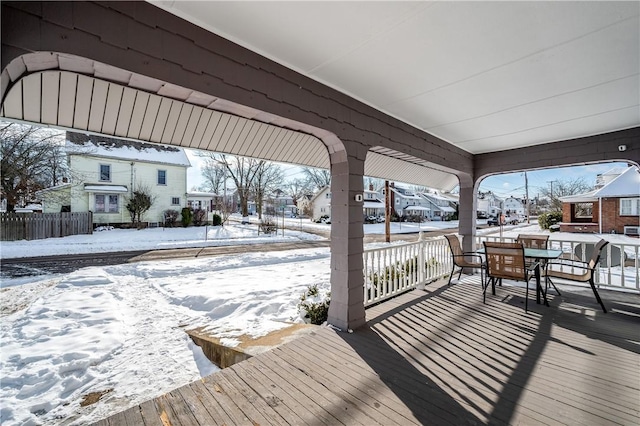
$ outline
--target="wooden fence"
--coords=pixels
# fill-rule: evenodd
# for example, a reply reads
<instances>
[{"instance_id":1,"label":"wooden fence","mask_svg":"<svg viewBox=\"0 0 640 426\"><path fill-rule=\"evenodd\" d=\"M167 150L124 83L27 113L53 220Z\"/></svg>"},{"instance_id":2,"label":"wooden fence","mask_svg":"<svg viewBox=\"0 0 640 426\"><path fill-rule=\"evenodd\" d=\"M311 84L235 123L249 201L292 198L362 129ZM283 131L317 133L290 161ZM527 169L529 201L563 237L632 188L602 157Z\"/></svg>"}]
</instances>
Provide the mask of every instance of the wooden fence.
<instances>
[{"instance_id":1,"label":"wooden fence","mask_svg":"<svg viewBox=\"0 0 640 426\"><path fill-rule=\"evenodd\" d=\"M32 240L83 234L92 234L93 229L92 216L92 212L84 213L18 213L11 212L7 213L0 213L0 241Z\"/></svg>"}]
</instances>

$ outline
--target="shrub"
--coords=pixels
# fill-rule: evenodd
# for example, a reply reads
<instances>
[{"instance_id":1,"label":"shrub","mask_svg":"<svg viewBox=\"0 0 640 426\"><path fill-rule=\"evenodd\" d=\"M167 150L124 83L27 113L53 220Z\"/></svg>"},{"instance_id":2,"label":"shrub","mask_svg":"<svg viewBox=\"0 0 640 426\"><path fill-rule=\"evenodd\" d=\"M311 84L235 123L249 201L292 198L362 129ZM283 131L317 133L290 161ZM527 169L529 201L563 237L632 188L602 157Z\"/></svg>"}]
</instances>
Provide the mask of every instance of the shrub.
<instances>
[{"instance_id":1,"label":"shrub","mask_svg":"<svg viewBox=\"0 0 640 426\"><path fill-rule=\"evenodd\" d=\"M181 220L183 227L187 227L191 224L192 220L192 212L190 208L185 207L184 209L183 207L181 214L182 218Z\"/></svg>"},{"instance_id":2,"label":"shrub","mask_svg":"<svg viewBox=\"0 0 640 426\"><path fill-rule=\"evenodd\" d=\"M168 209L163 212L164 220L164 226L167 227L174 227L177 221L179 214L180 213L176 210L172 209Z\"/></svg>"},{"instance_id":3,"label":"shrub","mask_svg":"<svg viewBox=\"0 0 640 426\"><path fill-rule=\"evenodd\" d=\"M298 311L301 317L311 324L320 325L327 321L330 302L330 292L327 292L325 296L321 295L319 290L317 284L309 286L306 292L302 294L298 307Z\"/></svg>"},{"instance_id":4,"label":"shrub","mask_svg":"<svg viewBox=\"0 0 640 426\"><path fill-rule=\"evenodd\" d=\"M192 214L192 221L195 227L196 226L202 226L206 220L206 211L202 209L198 208L199 209L194 210Z\"/></svg>"},{"instance_id":5,"label":"shrub","mask_svg":"<svg viewBox=\"0 0 640 426\"><path fill-rule=\"evenodd\" d=\"M554 225L562 221L562 212L551 212L547 213L544 213L538 216L538 222L541 229L550 229L550 226Z\"/></svg>"},{"instance_id":6,"label":"shrub","mask_svg":"<svg viewBox=\"0 0 640 426\"><path fill-rule=\"evenodd\" d=\"M274 218L270 216L265 216L262 220L260 224L260 231L266 234L277 232L277 224Z\"/></svg>"},{"instance_id":7,"label":"shrub","mask_svg":"<svg viewBox=\"0 0 640 426\"><path fill-rule=\"evenodd\" d=\"M212 215L212 225L215 226L220 226L222 223L222 219L220 215L216 213Z\"/></svg>"}]
</instances>

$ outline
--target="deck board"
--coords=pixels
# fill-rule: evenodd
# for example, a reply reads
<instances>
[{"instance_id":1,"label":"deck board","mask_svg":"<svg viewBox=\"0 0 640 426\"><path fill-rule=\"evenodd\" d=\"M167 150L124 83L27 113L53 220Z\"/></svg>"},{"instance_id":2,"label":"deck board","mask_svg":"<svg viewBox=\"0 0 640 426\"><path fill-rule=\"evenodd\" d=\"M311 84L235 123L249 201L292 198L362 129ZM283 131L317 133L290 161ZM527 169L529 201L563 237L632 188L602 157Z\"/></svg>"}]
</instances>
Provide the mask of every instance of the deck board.
<instances>
[{"instance_id":1,"label":"deck board","mask_svg":"<svg viewBox=\"0 0 640 426\"><path fill-rule=\"evenodd\" d=\"M342 333L322 326L312 333L111 417L97 424L124 425L131 423L184 425L205 424L335 425L486 424L568 425L599 424L638 425L640 420L640 296L600 291L610 313L603 313L590 293L561 289L563 295L549 294L550 307L535 304L533 290L530 294L529 312L524 311L525 288L508 286L498 287L495 295L488 294L484 305L477 276L466 278L450 286L443 282L432 283L423 291L413 291L367 309L367 326L352 333Z\"/></svg>"}]
</instances>

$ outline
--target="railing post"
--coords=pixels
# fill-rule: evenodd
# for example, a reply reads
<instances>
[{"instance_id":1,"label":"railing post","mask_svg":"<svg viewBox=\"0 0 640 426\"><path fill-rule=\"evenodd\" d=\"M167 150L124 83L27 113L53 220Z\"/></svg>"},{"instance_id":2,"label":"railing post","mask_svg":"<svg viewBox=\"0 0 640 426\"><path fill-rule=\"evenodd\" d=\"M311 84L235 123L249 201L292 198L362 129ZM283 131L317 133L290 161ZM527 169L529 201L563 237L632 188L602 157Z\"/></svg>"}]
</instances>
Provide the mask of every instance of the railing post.
<instances>
[{"instance_id":1,"label":"railing post","mask_svg":"<svg viewBox=\"0 0 640 426\"><path fill-rule=\"evenodd\" d=\"M426 272L425 251L426 249L424 240L424 236L423 231L420 231L418 241L418 257L417 262L418 282L416 288L420 290L425 290L426 278L427 270Z\"/></svg>"}]
</instances>

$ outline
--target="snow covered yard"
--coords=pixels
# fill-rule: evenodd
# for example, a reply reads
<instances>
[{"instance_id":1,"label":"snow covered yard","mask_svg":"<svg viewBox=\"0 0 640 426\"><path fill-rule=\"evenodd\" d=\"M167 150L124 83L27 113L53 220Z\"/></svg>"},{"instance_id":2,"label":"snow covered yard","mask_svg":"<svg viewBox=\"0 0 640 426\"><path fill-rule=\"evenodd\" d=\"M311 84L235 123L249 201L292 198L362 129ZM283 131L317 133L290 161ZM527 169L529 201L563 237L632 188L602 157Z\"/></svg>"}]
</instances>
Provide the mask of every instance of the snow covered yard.
<instances>
[{"instance_id":1,"label":"snow covered yard","mask_svg":"<svg viewBox=\"0 0 640 426\"><path fill-rule=\"evenodd\" d=\"M86 268L67 275L33 277L20 285L4 287L1 292L2 320L0 331L2 342L0 374L2 378L0 398L1 424L87 424L212 373L218 368L208 361L185 333L186 328L202 326L223 339L228 346L233 346L241 335L260 336L286 326L286 322L301 322L297 308L300 297L310 284L318 284L322 291L329 291L329 248L280 252L254 253L195 259L145 262L98 268ZM82 398L92 393L104 394L97 403L81 407Z\"/></svg>"},{"instance_id":2,"label":"snow covered yard","mask_svg":"<svg viewBox=\"0 0 640 426\"><path fill-rule=\"evenodd\" d=\"M285 230L285 236L270 234L259 234L257 225L228 224L223 227L202 227L150 228L141 230L119 229L114 229L103 231L97 231L90 235L77 235L60 238L53 238L29 241L25 240L4 242L0 246L0 258L5 259L23 257L70 254L85 253L96 253L137 250L173 249L180 248L207 247L229 245L284 242L304 240L319 240L324 238L313 234L292 230Z\"/></svg>"}]
</instances>

